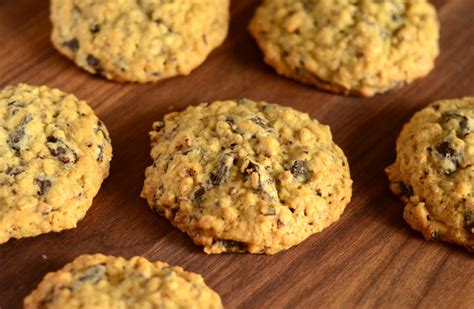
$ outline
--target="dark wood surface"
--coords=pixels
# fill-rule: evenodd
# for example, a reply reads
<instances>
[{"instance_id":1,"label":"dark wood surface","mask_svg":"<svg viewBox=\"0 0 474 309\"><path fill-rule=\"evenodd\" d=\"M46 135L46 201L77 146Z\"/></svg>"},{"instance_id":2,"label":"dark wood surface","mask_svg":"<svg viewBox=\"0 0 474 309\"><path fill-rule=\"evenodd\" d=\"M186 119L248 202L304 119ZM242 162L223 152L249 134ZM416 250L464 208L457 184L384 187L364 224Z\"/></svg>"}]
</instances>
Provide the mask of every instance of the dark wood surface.
<instances>
[{"instance_id":1,"label":"dark wood surface","mask_svg":"<svg viewBox=\"0 0 474 309\"><path fill-rule=\"evenodd\" d=\"M402 203L389 192L383 169L395 159L394 143L403 123L417 110L437 99L474 95L474 0L435 1L442 25L441 38L441 53L435 69L428 77L402 89L368 99L345 97L329 94L281 77L263 63L261 53L245 29L258 1L233 0L231 31L224 45L213 52L207 62L187 77L179 77L156 84L143 85L114 83L85 73L54 50L49 41L48 1L43 0L0 0L0 87L21 82L60 88L88 101L108 127L113 141L114 153L110 178L106 180L86 217L72 230L19 240L12 240L0 246L0 305L2 309L20 307L22 300L40 281L47 272L57 270L80 254L97 252L128 257L141 255L153 260L162 260L202 274L208 284L220 294L227 308L298 307L439 307L474 308L474 258L462 248L447 244L424 241L419 233L412 231L402 219ZM150 164L148 132L153 121L162 119L164 114L200 102L245 97L288 105L305 112L331 126L335 139L349 158L354 185L353 199L340 221L294 248L273 256L242 254L206 255L185 235L151 212L139 195L144 178L144 168Z\"/></svg>"}]
</instances>

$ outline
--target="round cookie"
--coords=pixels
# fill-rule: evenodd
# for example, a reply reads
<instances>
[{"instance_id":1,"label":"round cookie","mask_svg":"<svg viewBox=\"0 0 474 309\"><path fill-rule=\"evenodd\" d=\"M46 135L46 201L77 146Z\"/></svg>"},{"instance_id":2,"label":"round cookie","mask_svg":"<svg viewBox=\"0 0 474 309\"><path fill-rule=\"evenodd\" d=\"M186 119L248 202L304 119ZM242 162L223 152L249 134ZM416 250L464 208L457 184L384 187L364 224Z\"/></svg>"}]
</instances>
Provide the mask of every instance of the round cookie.
<instances>
[{"instance_id":1,"label":"round cookie","mask_svg":"<svg viewBox=\"0 0 474 309\"><path fill-rule=\"evenodd\" d=\"M249 29L263 52L265 61L283 75L328 91L348 95L372 96L411 82L415 79L427 75L433 68L435 59L439 52L438 40L439 36L439 25L435 9L427 0L400 0L386 1L370 0L362 1L340 0L321 0L317 1L297 0L264 0L251 21Z\"/></svg>"},{"instance_id":2,"label":"round cookie","mask_svg":"<svg viewBox=\"0 0 474 309\"><path fill-rule=\"evenodd\" d=\"M195 68L205 61L210 52L222 43L227 35L229 20L229 0L209 0L205 1L187 0L143 0L139 1L125 0L121 1L111 0L96 1L92 0L51 0L51 20L53 25L52 42L57 49L67 57L75 61L78 66L93 74L101 74L109 79L121 82L154 82L178 75L187 75Z\"/></svg>"},{"instance_id":3,"label":"round cookie","mask_svg":"<svg viewBox=\"0 0 474 309\"><path fill-rule=\"evenodd\" d=\"M123 258L98 254L80 256L59 271L47 274L36 290L24 299L25 309L42 308L52 309L57 308L177 308L223 308L219 295L208 287L200 275L184 271L181 267L174 267L162 262L152 263L141 257L134 257L129 260Z\"/></svg>"},{"instance_id":4,"label":"round cookie","mask_svg":"<svg viewBox=\"0 0 474 309\"><path fill-rule=\"evenodd\" d=\"M147 168L142 197L146 198L150 207L191 237L196 244L204 246L205 253L240 252L263 253L272 254L295 245L339 219L351 197L351 181L347 159L340 148L334 143L328 126L322 125L304 113L279 105L242 99L235 101L221 101L193 106L180 113L174 112L165 116L164 122L156 122L151 133L153 165Z\"/></svg>"},{"instance_id":5,"label":"round cookie","mask_svg":"<svg viewBox=\"0 0 474 309\"><path fill-rule=\"evenodd\" d=\"M106 128L86 102L80 101L73 95L43 86L37 87L21 84L15 87L7 87L0 92L0 117L2 124L0 128L0 209L0 244L12 238L23 238L53 231L57 232L66 229L74 228L79 220L83 218L89 208L103 181L108 175L112 151L109 136Z\"/></svg>"},{"instance_id":6,"label":"round cookie","mask_svg":"<svg viewBox=\"0 0 474 309\"><path fill-rule=\"evenodd\" d=\"M391 190L400 197L405 204L404 217L413 229L421 232L426 239L447 241L464 246L469 250L474 251L474 133L474 96L461 99L447 100L435 102L414 115L412 119L405 125L397 141L397 158L394 164L386 168L386 172L389 178Z\"/></svg>"}]
</instances>

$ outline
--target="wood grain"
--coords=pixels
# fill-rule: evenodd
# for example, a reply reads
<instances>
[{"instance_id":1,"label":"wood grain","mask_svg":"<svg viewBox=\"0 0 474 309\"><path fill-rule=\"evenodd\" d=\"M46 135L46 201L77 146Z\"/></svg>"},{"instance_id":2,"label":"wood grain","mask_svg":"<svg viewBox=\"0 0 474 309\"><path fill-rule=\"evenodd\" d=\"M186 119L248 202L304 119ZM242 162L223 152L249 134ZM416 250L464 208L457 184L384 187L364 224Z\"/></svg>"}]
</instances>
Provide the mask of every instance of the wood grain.
<instances>
[{"instance_id":1,"label":"wood grain","mask_svg":"<svg viewBox=\"0 0 474 309\"><path fill-rule=\"evenodd\" d=\"M179 77L153 85L117 84L85 73L54 50L49 41L48 2L35 0L0 0L0 87L21 82L58 87L88 101L107 125L111 133L114 149L111 176L104 184L91 209L76 229L32 238L12 241L0 246L0 305L1 309L21 307L22 298L33 289L47 272L56 270L80 254L99 252L127 257L142 255L152 260L162 260L202 274L209 285L220 294L227 308L296 307L439 307L474 308L474 258L463 249L447 244L424 241L419 233L412 231L402 219L402 205L389 191L383 169L395 159L394 143L403 123L417 110L437 99L474 95L474 2L470 0L435 1L442 24L441 46L442 50L435 69L428 77L402 89L368 99L342 97L319 91L279 76L263 63L261 54L245 29L258 1L235 0L232 4L232 20L230 34L225 44L214 52L206 63L187 77ZM181 110L191 104L212 100L244 97L289 105L305 112L331 126L336 141L349 157L354 184L354 197L340 221L294 248L274 256L235 254L208 256L165 220L153 214L139 195L143 183L145 166L150 165L148 131L152 122L160 119L171 110Z\"/></svg>"}]
</instances>

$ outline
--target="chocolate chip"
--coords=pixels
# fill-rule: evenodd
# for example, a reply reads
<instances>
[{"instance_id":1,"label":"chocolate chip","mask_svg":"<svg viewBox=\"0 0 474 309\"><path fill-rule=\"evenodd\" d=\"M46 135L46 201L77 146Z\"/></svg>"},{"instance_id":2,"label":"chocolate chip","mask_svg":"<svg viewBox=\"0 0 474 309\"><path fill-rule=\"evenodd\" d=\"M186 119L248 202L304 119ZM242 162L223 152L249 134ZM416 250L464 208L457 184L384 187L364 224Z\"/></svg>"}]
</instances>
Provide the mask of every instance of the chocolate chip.
<instances>
[{"instance_id":1,"label":"chocolate chip","mask_svg":"<svg viewBox=\"0 0 474 309\"><path fill-rule=\"evenodd\" d=\"M94 68L98 66L100 62L98 59L91 55L88 55L86 60L89 66L94 67Z\"/></svg>"},{"instance_id":2,"label":"chocolate chip","mask_svg":"<svg viewBox=\"0 0 474 309\"><path fill-rule=\"evenodd\" d=\"M294 161L290 169L291 174L292 172L293 177L299 181L304 183L307 182L310 177L311 172L309 170L307 166L308 163L307 160L297 160L295 161Z\"/></svg>"},{"instance_id":3,"label":"chocolate chip","mask_svg":"<svg viewBox=\"0 0 474 309\"><path fill-rule=\"evenodd\" d=\"M398 183L398 195L402 197L408 197L408 198L412 196L413 194L413 188L410 186L405 184L404 182L400 181Z\"/></svg>"},{"instance_id":4,"label":"chocolate chip","mask_svg":"<svg viewBox=\"0 0 474 309\"><path fill-rule=\"evenodd\" d=\"M155 77L160 77L161 76L161 72L157 71L155 72L154 72L151 74Z\"/></svg>"},{"instance_id":5,"label":"chocolate chip","mask_svg":"<svg viewBox=\"0 0 474 309\"><path fill-rule=\"evenodd\" d=\"M277 219L277 228L279 229L285 226L285 224L279 219Z\"/></svg>"},{"instance_id":6,"label":"chocolate chip","mask_svg":"<svg viewBox=\"0 0 474 309\"><path fill-rule=\"evenodd\" d=\"M236 252L234 253L241 252L245 252L247 248L247 244L243 242L236 241L230 240L225 240L217 239L216 238L215 243L220 244L224 247L226 252Z\"/></svg>"},{"instance_id":7,"label":"chocolate chip","mask_svg":"<svg viewBox=\"0 0 474 309\"><path fill-rule=\"evenodd\" d=\"M39 189L37 193L38 195L42 196L47 193L52 185L51 181L46 179L42 179L36 178L38 179L35 179L37 186L38 184Z\"/></svg>"},{"instance_id":8,"label":"chocolate chip","mask_svg":"<svg viewBox=\"0 0 474 309\"><path fill-rule=\"evenodd\" d=\"M63 45L68 48L73 52L77 52L79 48L79 41L75 38L72 39L64 42Z\"/></svg>"}]
</instances>

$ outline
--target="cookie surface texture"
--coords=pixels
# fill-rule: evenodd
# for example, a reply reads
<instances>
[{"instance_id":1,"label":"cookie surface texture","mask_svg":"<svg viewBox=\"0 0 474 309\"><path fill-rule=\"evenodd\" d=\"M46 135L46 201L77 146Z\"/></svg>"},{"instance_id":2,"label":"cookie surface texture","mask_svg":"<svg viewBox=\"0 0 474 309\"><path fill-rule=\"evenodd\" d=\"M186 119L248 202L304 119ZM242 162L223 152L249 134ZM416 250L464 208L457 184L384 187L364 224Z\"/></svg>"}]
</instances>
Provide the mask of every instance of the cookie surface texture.
<instances>
[{"instance_id":1,"label":"cookie surface texture","mask_svg":"<svg viewBox=\"0 0 474 309\"><path fill-rule=\"evenodd\" d=\"M467 98L438 101L415 114L411 120L405 125L397 141L397 158L394 164L386 168L386 172L389 178L392 191L399 196L405 204L403 216L412 228L422 233L426 239L451 242L465 247L470 250L474 251L474 198L473 194L474 174L474 120L474 97Z\"/></svg>"},{"instance_id":2,"label":"cookie surface texture","mask_svg":"<svg viewBox=\"0 0 474 309\"><path fill-rule=\"evenodd\" d=\"M100 187L103 180L108 176L112 150L108 133L104 124L100 121L86 102L78 100L75 96L43 86L37 87L21 84L14 87L7 87L0 92L0 115L2 123L0 134L0 212L0 244L12 238L23 238L53 231L57 232L66 229L74 228L77 222L84 217Z\"/></svg>"},{"instance_id":3,"label":"cookie surface texture","mask_svg":"<svg viewBox=\"0 0 474 309\"><path fill-rule=\"evenodd\" d=\"M176 227L185 232L208 253L235 252L267 253L272 254L295 245L339 219L351 197L351 180L347 161L341 149L334 143L328 126L322 125L306 114L287 107L244 99L199 104L182 111L166 115L164 121L155 123L151 133L153 165L147 168L142 197L146 198L150 207L173 223Z\"/></svg>"},{"instance_id":4,"label":"cookie surface texture","mask_svg":"<svg viewBox=\"0 0 474 309\"><path fill-rule=\"evenodd\" d=\"M113 0L51 0L51 19L53 27L52 42L58 51L75 62L78 66L93 74L101 74L109 79L121 82L153 82L179 75L187 75L195 68L205 61L210 52L223 42L227 34L229 22L229 0L143 0L139 1L125 0L121 1Z\"/></svg>"},{"instance_id":5,"label":"cookie surface texture","mask_svg":"<svg viewBox=\"0 0 474 309\"><path fill-rule=\"evenodd\" d=\"M151 263L147 259L140 257L134 257L129 260L119 257L107 256L100 254L93 255L83 255L66 265L61 270L47 274L37 288L24 301L25 309L42 308L48 309L73 308L193 308L220 309L222 305L219 295L208 287L200 275L184 271L181 267L174 267L162 262Z\"/></svg>"},{"instance_id":6,"label":"cookie surface texture","mask_svg":"<svg viewBox=\"0 0 474 309\"><path fill-rule=\"evenodd\" d=\"M367 0L362 1L342 0L264 0L251 21L249 29L263 52L265 61L283 75L328 91L348 95L372 96L411 82L428 74L434 66L434 61L438 54L439 24L435 8L426 0L399 0L389 1Z\"/></svg>"}]
</instances>

